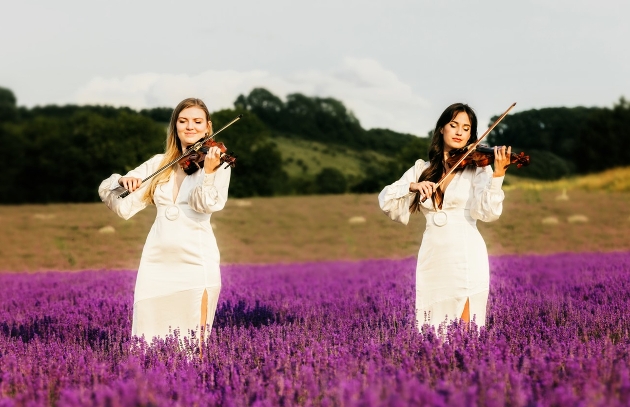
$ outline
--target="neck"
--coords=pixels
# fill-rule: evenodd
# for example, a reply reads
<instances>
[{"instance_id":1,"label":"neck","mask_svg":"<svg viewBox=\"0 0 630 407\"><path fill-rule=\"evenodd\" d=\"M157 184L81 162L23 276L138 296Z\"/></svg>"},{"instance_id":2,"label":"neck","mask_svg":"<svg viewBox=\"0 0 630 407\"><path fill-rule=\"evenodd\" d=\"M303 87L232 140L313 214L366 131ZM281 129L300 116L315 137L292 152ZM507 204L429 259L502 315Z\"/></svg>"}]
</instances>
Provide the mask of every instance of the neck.
<instances>
[{"instance_id":1,"label":"neck","mask_svg":"<svg viewBox=\"0 0 630 407\"><path fill-rule=\"evenodd\" d=\"M450 156L449 153L451 150L451 148L447 147L445 147L443 153L443 158L445 162Z\"/></svg>"}]
</instances>

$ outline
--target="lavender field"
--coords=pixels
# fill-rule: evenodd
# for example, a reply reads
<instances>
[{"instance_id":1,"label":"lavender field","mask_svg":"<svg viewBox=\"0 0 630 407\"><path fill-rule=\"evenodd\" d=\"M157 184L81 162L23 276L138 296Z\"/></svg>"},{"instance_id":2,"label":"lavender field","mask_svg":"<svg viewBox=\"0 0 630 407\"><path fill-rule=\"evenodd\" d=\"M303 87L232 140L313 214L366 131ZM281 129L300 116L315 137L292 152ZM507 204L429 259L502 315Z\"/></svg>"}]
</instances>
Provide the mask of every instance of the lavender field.
<instances>
[{"instance_id":1,"label":"lavender field","mask_svg":"<svg viewBox=\"0 0 630 407\"><path fill-rule=\"evenodd\" d=\"M442 341L429 331L419 333L413 324L415 259L252 266L241 265L223 267L223 288L215 325L201 359L193 341L170 339L148 345L129 336L135 273L131 271L54 272L31 274L0 274L0 406L77 405L122 406L193 405L256 406L450 405L515 406L618 406L630 404L630 253L491 257L491 286L488 324L478 333L452 323Z\"/></svg>"}]
</instances>

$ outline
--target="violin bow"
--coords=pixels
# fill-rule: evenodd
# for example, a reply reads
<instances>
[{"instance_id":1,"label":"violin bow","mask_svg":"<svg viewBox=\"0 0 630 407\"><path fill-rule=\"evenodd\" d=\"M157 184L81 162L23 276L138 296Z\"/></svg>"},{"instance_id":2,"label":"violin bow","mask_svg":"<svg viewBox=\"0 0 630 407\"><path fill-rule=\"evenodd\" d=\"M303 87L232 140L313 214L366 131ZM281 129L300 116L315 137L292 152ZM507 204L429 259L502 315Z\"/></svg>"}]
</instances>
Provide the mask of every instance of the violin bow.
<instances>
[{"instance_id":1,"label":"violin bow","mask_svg":"<svg viewBox=\"0 0 630 407\"><path fill-rule=\"evenodd\" d=\"M474 151L479 144L507 115L515 106L517 102L515 102L500 116L496 119L494 123L488 128L478 140L471 144L467 146L467 150L457 162L457 163L450 168L442 177L436 184L436 187L439 187L449 175L453 173L457 168L465 159L470 153ZM421 200L422 203L426 201L429 198L425 196Z\"/></svg>"},{"instance_id":2,"label":"violin bow","mask_svg":"<svg viewBox=\"0 0 630 407\"><path fill-rule=\"evenodd\" d=\"M208 135L195 143L195 144L191 146L183 153L177 158L160 168L156 171L142 180L141 185L145 183L148 180L159 174L168 168L177 163L182 159L187 156L199 150L203 145L207 141L213 138L218 134L231 125L243 117L242 113L234 119L222 127L211 135ZM127 190L118 196L118 199L124 198L131 194L130 190Z\"/></svg>"}]
</instances>

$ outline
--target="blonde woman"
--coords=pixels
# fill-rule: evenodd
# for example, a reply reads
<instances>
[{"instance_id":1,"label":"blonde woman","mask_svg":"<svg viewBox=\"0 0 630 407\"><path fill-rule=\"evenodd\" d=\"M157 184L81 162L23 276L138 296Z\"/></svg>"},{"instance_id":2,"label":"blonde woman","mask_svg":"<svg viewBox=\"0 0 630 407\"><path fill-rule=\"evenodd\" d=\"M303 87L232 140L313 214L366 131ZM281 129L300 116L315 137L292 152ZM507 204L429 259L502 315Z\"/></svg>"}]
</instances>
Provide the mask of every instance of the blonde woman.
<instances>
[{"instance_id":1,"label":"blonde woman","mask_svg":"<svg viewBox=\"0 0 630 407\"><path fill-rule=\"evenodd\" d=\"M142 180L178 157L187 148L205 135L212 133L212 124L207 106L200 99L190 98L182 101L173 111L166 139L166 153L157 155L125 175L114 174L102 182L99 188L99 195L109 208L126 220L152 203L157 207L157 216L145 243L141 258L135 287L133 313L132 335L143 336L149 342L155 337L164 337L178 328L182 337L195 332L199 339L212 325L221 287L220 256L215 237L209 221L212 213L222 210L227 200L231 169L220 166L220 150L213 146L208 152L204 161L204 167L189 176L177 164L143 184ZM123 199L116 198L125 190L133 191L130 195Z\"/></svg>"}]
</instances>

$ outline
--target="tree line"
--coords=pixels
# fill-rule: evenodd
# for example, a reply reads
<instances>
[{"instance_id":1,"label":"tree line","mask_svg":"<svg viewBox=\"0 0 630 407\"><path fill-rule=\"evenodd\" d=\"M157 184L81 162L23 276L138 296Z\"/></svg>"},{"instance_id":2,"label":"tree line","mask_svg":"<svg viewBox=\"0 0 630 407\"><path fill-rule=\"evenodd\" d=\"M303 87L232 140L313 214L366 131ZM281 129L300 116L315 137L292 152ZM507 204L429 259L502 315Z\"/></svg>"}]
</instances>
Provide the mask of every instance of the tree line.
<instances>
[{"instance_id":1,"label":"tree line","mask_svg":"<svg viewBox=\"0 0 630 407\"><path fill-rule=\"evenodd\" d=\"M287 96L285 102L262 87L236 98L233 108L211 113L217 129L241 113L245 118L220 135L221 140L239 156L230 188L231 196L240 197L322 193L376 192L397 179L419 158L426 158L429 139L382 129L364 130L354 115L340 101L330 98L311 97L296 93ZM0 203L92 202L98 200L96 186L111 173L125 173L164 149L166 127L173 108L162 107L137 111L126 107L57 105L28 108L19 106L12 91L0 87L0 165L4 174L0 189ZM492 145L513 145L515 151L521 149L532 157L532 166L518 171L520 175L544 179L553 179L576 173L583 173L630 164L630 154L619 146L629 137L625 125L630 117L630 104L622 98L613 108L550 108L521 112L508 116L487 138ZM273 138L277 137L309 140L325 143L335 149L340 146L356 151L377 151L390 159L363 163L362 176L350 179L337 169L324 167L318 174L290 177L284 169L286 162Z\"/></svg>"},{"instance_id":2,"label":"tree line","mask_svg":"<svg viewBox=\"0 0 630 407\"><path fill-rule=\"evenodd\" d=\"M509 115L487 136L491 145L512 145L515 152L523 151L532 158L531 166L519 169L519 175L541 179L556 179L575 174L583 174L600 171L611 168L630 165L630 151L622 147L630 140L630 103L622 97L612 108L588 107L577 107L571 108L561 107L534 109Z\"/></svg>"},{"instance_id":3,"label":"tree line","mask_svg":"<svg viewBox=\"0 0 630 407\"><path fill-rule=\"evenodd\" d=\"M8 89L0 88L0 142L3 147L0 153L3 181L0 185L0 203L98 202L96 187L111 173L124 174L157 153L163 152L166 130L173 108L144 109L139 111L124 107L99 106L53 105L32 108L18 107L15 95ZM388 130L364 130L342 103L331 99L308 98L302 95L291 95L303 105L291 104L288 116L282 124L270 126L270 119L259 109L263 104L241 104L241 96L236 100L234 108L213 112L212 117L215 128L221 127L239 114L243 114L245 118L219 136L231 151L236 152L238 158L229 192L234 197L265 196L312 193L374 192L380 183L368 187L359 183L350 184L342 172L332 168L324 168L312 177L290 178L283 168L283 157L273 139L273 135L322 141L334 140L336 144L358 149L370 149L379 137L397 147L406 145L417 137ZM299 133L306 127L300 127L294 132L288 131L291 117L295 123L306 116L318 130ZM267 91L255 90L245 99L253 101L256 95ZM363 136L373 144L360 145Z\"/></svg>"}]
</instances>

